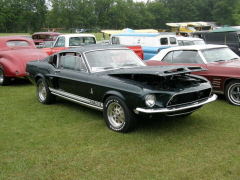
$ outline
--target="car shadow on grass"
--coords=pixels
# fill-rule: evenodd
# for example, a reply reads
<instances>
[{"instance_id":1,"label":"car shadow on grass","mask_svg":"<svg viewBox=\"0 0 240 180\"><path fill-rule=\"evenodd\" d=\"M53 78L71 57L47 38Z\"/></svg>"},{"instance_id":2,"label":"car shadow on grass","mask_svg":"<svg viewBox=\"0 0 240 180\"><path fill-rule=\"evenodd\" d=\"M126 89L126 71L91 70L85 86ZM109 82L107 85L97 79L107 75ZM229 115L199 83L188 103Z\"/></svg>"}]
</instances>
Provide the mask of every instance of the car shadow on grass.
<instances>
[{"instance_id":1,"label":"car shadow on grass","mask_svg":"<svg viewBox=\"0 0 240 180\"><path fill-rule=\"evenodd\" d=\"M208 127L209 129L211 126L211 121L207 120L208 115L201 110L201 109L188 116L184 117L179 116L173 117L167 117L163 115L145 116L137 116L137 124L136 128L129 133L136 133L145 134L158 133L160 135L171 132L186 132L192 134L203 131ZM59 106L65 109L66 107L70 111L75 113L74 117L75 116L82 116L84 113L85 119L84 121L90 121L98 123L101 121L101 126L105 126L105 122L103 116L103 112L69 101L61 98L57 98L55 105ZM224 96L219 101L225 101Z\"/></svg>"},{"instance_id":2,"label":"car shadow on grass","mask_svg":"<svg viewBox=\"0 0 240 180\"><path fill-rule=\"evenodd\" d=\"M98 121L98 119L102 119L103 121L103 116L102 111L96 110L85 106L80 104L69 101L62 98L57 97L55 105L56 104L58 104L62 106L64 105L66 107L72 109L70 110L75 110L77 113L78 111L82 113L83 112L87 115L92 116L91 119L94 119L94 116Z\"/></svg>"},{"instance_id":3,"label":"car shadow on grass","mask_svg":"<svg viewBox=\"0 0 240 180\"><path fill-rule=\"evenodd\" d=\"M20 86L33 85L28 79L24 78L12 78L8 84L8 86Z\"/></svg>"}]
</instances>

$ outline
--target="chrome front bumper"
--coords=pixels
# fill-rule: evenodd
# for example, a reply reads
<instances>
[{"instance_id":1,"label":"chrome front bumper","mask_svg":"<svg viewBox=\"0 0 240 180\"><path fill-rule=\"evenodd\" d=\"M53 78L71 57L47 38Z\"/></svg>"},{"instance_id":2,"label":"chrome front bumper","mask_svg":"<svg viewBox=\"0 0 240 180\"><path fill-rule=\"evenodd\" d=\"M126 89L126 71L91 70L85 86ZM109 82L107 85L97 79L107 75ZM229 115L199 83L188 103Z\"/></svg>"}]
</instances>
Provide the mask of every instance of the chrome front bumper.
<instances>
[{"instance_id":1,"label":"chrome front bumper","mask_svg":"<svg viewBox=\"0 0 240 180\"><path fill-rule=\"evenodd\" d=\"M199 107L211 102L215 101L217 99L217 95L213 94L213 95L206 100L207 101L200 102L196 102L189 105L179 107L165 108L149 109L141 108L137 108L133 111L138 114L139 112L144 113L168 113L180 111L187 110L193 108Z\"/></svg>"}]
</instances>

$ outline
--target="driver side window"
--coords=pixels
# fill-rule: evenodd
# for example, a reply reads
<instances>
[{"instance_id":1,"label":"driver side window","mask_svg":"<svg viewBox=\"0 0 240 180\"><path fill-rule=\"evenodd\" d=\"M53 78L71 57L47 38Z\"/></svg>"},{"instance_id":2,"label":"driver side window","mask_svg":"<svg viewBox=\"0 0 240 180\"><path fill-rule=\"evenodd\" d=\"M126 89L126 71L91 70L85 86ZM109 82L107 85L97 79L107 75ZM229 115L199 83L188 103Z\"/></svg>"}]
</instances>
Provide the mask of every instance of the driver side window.
<instances>
[{"instance_id":1,"label":"driver side window","mask_svg":"<svg viewBox=\"0 0 240 180\"><path fill-rule=\"evenodd\" d=\"M87 68L85 63L80 54L76 53L62 53L64 54L60 54L59 63L60 65L58 66L62 69L72 70L76 71L87 72Z\"/></svg>"}]
</instances>

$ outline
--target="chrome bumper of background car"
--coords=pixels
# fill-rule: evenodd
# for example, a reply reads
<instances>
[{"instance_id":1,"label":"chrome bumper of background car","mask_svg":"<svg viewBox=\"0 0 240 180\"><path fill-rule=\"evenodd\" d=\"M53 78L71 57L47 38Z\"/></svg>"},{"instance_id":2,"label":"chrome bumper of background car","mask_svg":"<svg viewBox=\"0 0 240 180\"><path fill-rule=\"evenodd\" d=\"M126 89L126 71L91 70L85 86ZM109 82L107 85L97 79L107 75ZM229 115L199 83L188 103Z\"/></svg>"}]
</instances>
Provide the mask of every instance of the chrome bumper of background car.
<instances>
[{"instance_id":1,"label":"chrome bumper of background car","mask_svg":"<svg viewBox=\"0 0 240 180\"><path fill-rule=\"evenodd\" d=\"M186 110L197 107L202 106L206 104L216 100L217 99L217 95L213 94L212 96L205 101L201 102L196 102L186 106L177 107L167 108L150 109L138 108L136 108L135 113L137 113L138 115L139 112L144 113L169 113L179 111Z\"/></svg>"}]
</instances>

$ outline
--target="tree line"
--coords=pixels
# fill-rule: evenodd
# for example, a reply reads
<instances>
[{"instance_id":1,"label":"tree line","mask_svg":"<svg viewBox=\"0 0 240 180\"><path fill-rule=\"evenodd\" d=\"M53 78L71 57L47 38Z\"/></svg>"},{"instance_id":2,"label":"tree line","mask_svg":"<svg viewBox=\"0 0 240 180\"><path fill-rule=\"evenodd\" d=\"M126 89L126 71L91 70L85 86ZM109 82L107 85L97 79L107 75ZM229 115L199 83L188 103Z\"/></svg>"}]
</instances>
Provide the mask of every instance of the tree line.
<instances>
[{"instance_id":1,"label":"tree line","mask_svg":"<svg viewBox=\"0 0 240 180\"><path fill-rule=\"evenodd\" d=\"M142 29L150 28L157 29L164 29L169 28L165 23L178 22L189 22L197 21L216 22L219 26L224 25L232 25L230 26L240 25L240 0L150 0L145 3L143 2L136 2L132 0L16 0L0 0L0 32L3 33L30 33L39 31L43 28L64 28L64 31L69 32L73 28L92 29L96 31L102 29L121 29L125 28Z\"/></svg>"}]
</instances>

